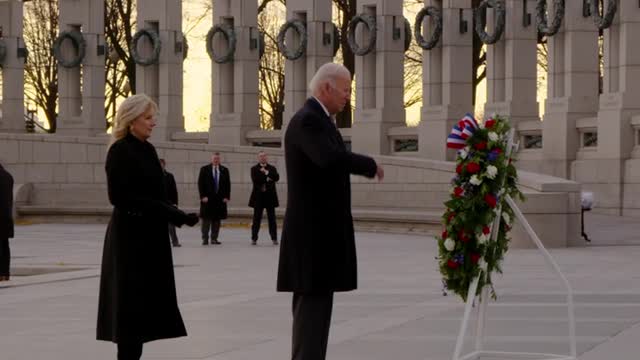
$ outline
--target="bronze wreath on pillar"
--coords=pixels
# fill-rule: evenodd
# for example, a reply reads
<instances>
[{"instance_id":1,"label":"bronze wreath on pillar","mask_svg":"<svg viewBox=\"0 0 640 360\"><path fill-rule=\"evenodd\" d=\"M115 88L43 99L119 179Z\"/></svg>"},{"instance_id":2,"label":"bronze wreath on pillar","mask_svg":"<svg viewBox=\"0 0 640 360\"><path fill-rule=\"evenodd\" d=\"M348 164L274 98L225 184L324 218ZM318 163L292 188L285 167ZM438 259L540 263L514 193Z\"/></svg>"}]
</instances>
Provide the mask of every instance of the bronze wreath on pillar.
<instances>
[{"instance_id":1,"label":"bronze wreath on pillar","mask_svg":"<svg viewBox=\"0 0 640 360\"><path fill-rule=\"evenodd\" d=\"M81 32L74 30L69 31L62 31L55 40L52 48L54 57L57 61L59 65L65 68L75 68L81 64L86 54L86 42ZM73 47L76 53L74 57L68 60L65 59L62 53L62 44L67 39L71 41Z\"/></svg>"},{"instance_id":2,"label":"bronze wreath on pillar","mask_svg":"<svg viewBox=\"0 0 640 360\"><path fill-rule=\"evenodd\" d=\"M161 50L162 47L161 40L158 33L152 29L141 29L134 34L130 47L131 55L134 60L136 64L143 66L153 65L158 63ZM146 37L150 40L153 47L152 55L148 58L142 58L138 52L137 46L139 41L142 37Z\"/></svg>"},{"instance_id":3,"label":"bronze wreath on pillar","mask_svg":"<svg viewBox=\"0 0 640 360\"><path fill-rule=\"evenodd\" d=\"M286 21L283 25L282 25L277 36L277 43L278 49L283 55L286 59L291 60L295 60L299 58L306 52L308 37L306 25L303 21L297 19ZM286 34L289 29L294 29L300 37L300 43L298 47L293 51L287 48L285 42L285 38Z\"/></svg>"},{"instance_id":4,"label":"bronze wreath on pillar","mask_svg":"<svg viewBox=\"0 0 640 360\"><path fill-rule=\"evenodd\" d=\"M0 39L0 68L4 62L5 58L6 60L7 48L4 39Z\"/></svg>"},{"instance_id":5,"label":"bronze wreath on pillar","mask_svg":"<svg viewBox=\"0 0 640 360\"><path fill-rule=\"evenodd\" d=\"M475 30L483 44L495 44L500 39L505 27L506 11L504 0L483 0L474 11L475 25ZM484 16L488 7L495 8L496 16L495 25L494 35L489 35L484 29L486 25L486 20Z\"/></svg>"},{"instance_id":6,"label":"bronze wreath on pillar","mask_svg":"<svg viewBox=\"0 0 640 360\"><path fill-rule=\"evenodd\" d=\"M369 54L375 47L377 39L377 22L374 16L366 14L361 14L353 17L348 26L347 39L349 45L355 55L362 56ZM359 23L363 23L369 31L369 40L364 48L359 46L355 39L355 32L356 28Z\"/></svg>"},{"instance_id":7,"label":"bronze wreath on pillar","mask_svg":"<svg viewBox=\"0 0 640 360\"><path fill-rule=\"evenodd\" d=\"M548 19L546 15L547 4L547 0L537 0L536 9L537 13L538 31L542 34L546 36L552 36L556 34L559 30L565 13L565 0L554 0L554 4L555 12L551 26L548 25Z\"/></svg>"},{"instance_id":8,"label":"bronze wreath on pillar","mask_svg":"<svg viewBox=\"0 0 640 360\"><path fill-rule=\"evenodd\" d=\"M226 23L214 25L209 31L206 37L206 49L208 54L213 61L219 64L227 63L233 61L236 49L236 45L237 41L235 31L231 25ZM213 39L215 35L220 32L224 36L228 44L228 48L226 52L217 56L213 48Z\"/></svg>"},{"instance_id":9,"label":"bronze wreath on pillar","mask_svg":"<svg viewBox=\"0 0 640 360\"><path fill-rule=\"evenodd\" d=\"M442 17L439 9L433 6L429 6L420 10L415 19L414 34L417 43L422 49L427 50L433 49L439 41L442 33ZM435 26L432 34L429 40L425 40L422 34L423 19L427 16L431 17Z\"/></svg>"},{"instance_id":10,"label":"bronze wreath on pillar","mask_svg":"<svg viewBox=\"0 0 640 360\"><path fill-rule=\"evenodd\" d=\"M617 11L617 0L608 0L608 6L606 12L604 12L604 16L600 17L599 4L599 0L589 0L589 5L590 13L593 18L596 25L599 30L603 30L608 28L612 25L615 15Z\"/></svg>"}]
</instances>

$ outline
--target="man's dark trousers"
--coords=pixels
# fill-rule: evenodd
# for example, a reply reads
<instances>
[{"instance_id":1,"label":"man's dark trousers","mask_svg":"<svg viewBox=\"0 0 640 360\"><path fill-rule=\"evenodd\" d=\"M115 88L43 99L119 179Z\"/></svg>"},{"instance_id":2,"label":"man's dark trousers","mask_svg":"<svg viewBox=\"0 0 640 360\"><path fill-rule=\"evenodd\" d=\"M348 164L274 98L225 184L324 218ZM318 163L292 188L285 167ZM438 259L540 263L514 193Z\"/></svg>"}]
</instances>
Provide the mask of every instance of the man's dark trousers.
<instances>
[{"instance_id":1,"label":"man's dark trousers","mask_svg":"<svg viewBox=\"0 0 640 360\"><path fill-rule=\"evenodd\" d=\"M324 360L326 355L332 311L333 299L333 292L329 292L322 294L316 294L294 293L292 308L293 315L292 360Z\"/></svg>"},{"instance_id":2,"label":"man's dark trousers","mask_svg":"<svg viewBox=\"0 0 640 360\"><path fill-rule=\"evenodd\" d=\"M202 237L203 243L209 239L209 230L210 232L210 238L212 243L217 242L218 240L219 233L221 222L221 220L217 219L202 218Z\"/></svg>"},{"instance_id":3,"label":"man's dark trousers","mask_svg":"<svg viewBox=\"0 0 640 360\"><path fill-rule=\"evenodd\" d=\"M269 233L272 241L277 241L277 226L275 214L275 208L271 207L263 208L264 207L255 206L254 211L252 225L252 234L251 239L254 241L258 240L258 236L260 228L262 217L263 212L266 208L268 221Z\"/></svg>"}]
</instances>

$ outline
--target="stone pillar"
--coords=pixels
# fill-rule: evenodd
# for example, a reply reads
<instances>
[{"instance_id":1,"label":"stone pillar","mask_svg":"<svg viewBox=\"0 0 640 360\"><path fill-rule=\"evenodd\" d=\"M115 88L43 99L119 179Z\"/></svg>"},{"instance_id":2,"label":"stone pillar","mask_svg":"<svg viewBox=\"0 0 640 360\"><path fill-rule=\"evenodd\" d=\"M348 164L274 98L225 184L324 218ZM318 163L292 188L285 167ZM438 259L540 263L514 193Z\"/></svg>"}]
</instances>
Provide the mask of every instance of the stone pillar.
<instances>
[{"instance_id":1,"label":"stone pillar","mask_svg":"<svg viewBox=\"0 0 640 360\"><path fill-rule=\"evenodd\" d=\"M170 141L172 133L184 131L183 103L183 49L182 26L182 0L137 0L137 29L151 29L158 32L162 45L158 64L146 66L137 65L136 72L136 93L144 93L150 96L158 103L159 109L157 124L153 133L152 139L159 141ZM141 54L149 54L149 41L143 37L144 44L140 44Z\"/></svg>"},{"instance_id":2,"label":"stone pillar","mask_svg":"<svg viewBox=\"0 0 640 360\"><path fill-rule=\"evenodd\" d=\"M363 56L356 56L356 103L355 118L352 134L352 146L355 151L373 154L390 154L391 146L388 136L388 129L392 127L405 126L404 91L404 28L403 5L402 1L388 0L359 0L357 6L357 13L375 16L377 24L377 39L375 50ZM368 38L368 34L361 34L365 36L356 36L362 44L363 38ZM399 29L400 36L394 39L394 29Z\"/></svg>"},{"instance_id":3,"label":"stone pillar","mask_svg":"<svg viewBox=\"0 0 640 360\"><path fill-rule=\"evenodd\" d=\"M536 99L537 91L537 30L535 22L535 0L504 0L506 7L506 14L505 29L501 39L495 44L487 46L487 102L485 106L485 118L494 113L509 117L513 127L517 130L522 122L539 122L538 103ZM493 11L489 10L486 23L493 24ZM524 6L526 6L526 13L531 15L531 21L524 21ZM493 32L494 26L490 25L489 32Z\"/></svg>"},{"instance_id":4,"label":"stone pillar","mask_svg":"<svg viewBox=\"0 0 640 360\"><path fill-rule=\"evenodd\" d=\"M432 49L423 51L423 105L421 111L421 121L419 127L419 152L422 157L437 160L454 160L455 152L446 148L446 139L455 123L461 119L467 111L473 113L472 90L472 56L473 24L471 0L466 0L455 2L444 2L433 0L425 0L425 6L437 6L442 3L441 10L443 31L438 45ZM433 33L433 19L427 17L427 26L423 26L425 40Z\"/></svg>"},{"instance_id":5,"label":"stone pillar","mask_svg":"<svg viewBox=\"0 0 640 360\"><path fill-rule=\"evenodd\" d=\"M258 96L258 76L259 54L258 44L259 34L257 23L257 2L252 0L236 0L231 2L227 0L213 0L214 25L226 23L233 27L237 38L235 54L230 62L221 65L212 60L212 99L211 122L209 133L209 142L218 144L241 145L247 145L246 132L259 129ZM222 34L217 34L214 38L214 49L218 52L227 52L228 46Z\"/></svg>"},{"instance_id":6,"label":"stone pillar","mask_svg":"<svg viewBox=\"0 0 640 360\"><path fill-rule=\"evenodd\" d=\"M86 50L84 59L79 66L72 68L58 67L59 101L59 114L57 124L57 133L65 135L79 135L92 136L104 133L106 128L105 111L105 52L104 25L104 1L98 0L60 0L60 15L59 22L61 31L77 31L81 32L86 43ZM76 52L69 40L64 40L62 47L64 59L76 57Z\"/></svg>"},{"instance_id":7,"label":"stone pillar","mask_svg":"<svg viewBox=\"0 0 640 360\"><path fill-rule=\"evenodd\" d=\"M283 116L283 129L285 129L290 119L303 105L307 98L311 95L308 87L311 80L318 68L325 63L333 61L333 43L338 40L333 38L332 17L332 0L287 0L287 20L301 20L307 24L308 39L306 52L299 58L295 60L285 60L285 108ZM293 47L299 44L299 36L290 30L286 38L286 43ZM323 42L324 34L330 35L331 43Z\"/></svg>"},{"instance_id":8,"label":"stone pillar","mask_svg":"<svg viewBox=\"0 0 640 360\"><path fill-rule=\"evenodd\" d=\"M619 1L613 25L604 31L604 70L603 93L600 97L600 106L597 118L597 125L598 137L596 166L602 194L598 200L598 207L610 213L620 214L623 207L624 182L634 178L633 167L625 167L625 161L631 157L634 146L634 136L637 136L631 124L631 118L640 114L640 51L638 51L638 39L640 35L640 9L635 1Z\"/></svg>"},{"instance_id":9,"label":"stone pillar","mask_svg":"<svg viewBox=\"0 0 640 360\"><path fill-rule=\"evenodd\" d=\"M7 1L0 2L0 23L1 33L0 38L6 46L6 55L4 61L0 66L3 81L2 86L2 92L3 96L0 105L0 109L2 113L0 117L0 132L25 132L24 107L24 54L19 54L17 50L26 48L22 37L23 29L23 6L22 1L16 0Z\"/></svg>"},{"instance_id":10,"label":"stone pillar","mask_svg":"<svg viewBox=\"0 0 640 360\"><path fill-rule=\"evenodd\" d=\"M560 31L555 35L548 37L548 83L543 126L543 169L545 173L564 178L571 178L571 162L575 160L579 145L579 134L576 128L576 120L582 118L595 117L598 110L598 31L591 18L582 16L583 4L578 1L566 1L565 6L565 14Z\"/></svg>"}]
</instances>

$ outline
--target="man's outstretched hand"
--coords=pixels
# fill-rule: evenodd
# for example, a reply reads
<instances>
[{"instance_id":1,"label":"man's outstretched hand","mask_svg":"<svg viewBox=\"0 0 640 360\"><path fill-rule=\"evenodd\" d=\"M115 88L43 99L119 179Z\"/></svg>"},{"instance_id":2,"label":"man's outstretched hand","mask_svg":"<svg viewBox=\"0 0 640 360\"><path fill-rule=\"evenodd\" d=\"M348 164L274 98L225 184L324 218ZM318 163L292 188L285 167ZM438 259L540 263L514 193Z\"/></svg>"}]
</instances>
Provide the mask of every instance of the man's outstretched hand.
<instances>
[{"instance_id":1,"label":"man's outstretched hand","mask_svg":"<svg viewBox=\"0 0 640 360\"><path fill-rule=\"evenodd\" d=\"M188 215L187 213L187 218L185 222L185 224L191 227L197 224L199 220L199 218L197 214L193 213L189 213Z\"/></svg>"}]
</instances>

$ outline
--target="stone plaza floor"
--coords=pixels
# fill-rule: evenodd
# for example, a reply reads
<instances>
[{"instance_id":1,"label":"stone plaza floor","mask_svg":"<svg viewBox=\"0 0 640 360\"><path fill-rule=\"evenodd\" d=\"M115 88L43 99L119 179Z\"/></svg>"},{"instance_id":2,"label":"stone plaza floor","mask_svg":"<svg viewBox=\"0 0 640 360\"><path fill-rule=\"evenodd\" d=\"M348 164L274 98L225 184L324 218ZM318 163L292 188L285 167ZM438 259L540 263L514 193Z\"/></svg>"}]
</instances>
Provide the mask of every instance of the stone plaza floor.
<instances>
[{"instance_id":1,"label":"stone plaza floor","mask_svg":"<svg viewBox=\"0 0 640 360\"><path fill-rule=\"evenodd\" d=\"M189 337L145 344L143 359L280 360L290 359L291 295L274 291L279 247L272 246L264 229L257 247L250 246L248 227L227 227L222 229L220 246L201 247L198 228L178 229L183 247L174 250L179 301ZM436 249L434 238L429 236L358 232L357 236L359 265L359 290L336 295L328 355L331 360L442 360L451 358L463 311L463 303L453 295L443 296L435 257ZM35 224L18 226L16 239L12 240L14 276L12 281L0 284L0 360L92 360L115 359L115 345L95 340L95 331L99 270L105 225ZM555 249L551 252L575 289L577 347L580 360L637 360L640 337L640 232L636 220L590 215L587 229L594 243L584 248ZM542 256L533 249L513 249L508 254L504 267L505 275L495 278L499 299L489 305L486 342L487 349L568 354L568 318L562 284L548 269Z\"/></svg>"}]
</instances>

